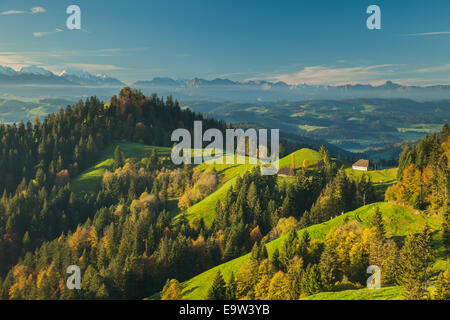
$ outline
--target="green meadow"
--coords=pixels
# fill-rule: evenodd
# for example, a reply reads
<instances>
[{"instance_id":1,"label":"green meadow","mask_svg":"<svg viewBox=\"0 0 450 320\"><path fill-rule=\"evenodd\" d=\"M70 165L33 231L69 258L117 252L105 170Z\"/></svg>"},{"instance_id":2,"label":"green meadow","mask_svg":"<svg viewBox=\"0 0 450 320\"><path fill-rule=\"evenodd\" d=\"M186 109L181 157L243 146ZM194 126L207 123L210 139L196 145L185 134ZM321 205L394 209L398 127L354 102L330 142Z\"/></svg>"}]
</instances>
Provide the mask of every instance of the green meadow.
<instances>
[{"instance_id":1,"label":"green meadow","mask_svg":"<svg viewBox=\"0 0 450 320\"><path fill-rule=\"evenodd\" d=\"M150 156L152 151L156 150L159 156L170 156L171 148L150 146L137 143L130 143L120 142L122 143L117 143L110 146L103 152L99 162L82 173L71 182L71 190L76 193L90 192L98 190L101 186L101 180L106 170L112 170L114 159L114 149L118 146L127 159L132 158L139 159Z\"/></svg>"},{"instance_id":2,"label":"green meadow","mask_svg":"<svg viewBox=\"0 0 450 320\"><path fill-rule=\"evenodd\" d=\"M408 234L420 232L426 222L432 228L437 229L441 222L438 216L427 217L421 213L405 207L384 202L380 202L365 206L353 211L340 215L326 222L306 228L312 239L324 240L325 236L330 230L343 224L347 221L356 220L366 227L370 226L371 219L376 207L378 207L382 213L385 220L386 230L387 236L402 239ZM229 278L232 272L236 273L243 264L250 259L250 253L206 271L183 283L183 298L189 300L205 299L211 283L218 270L221 271L225 279ZM391 297L393 299L399 295L396 287L390 288L384 288L380 291L368 292L367 289L361 289L362 296L374 294L380 299L384 299L383 295ZM357 293L332 292L328 293L319 294L316 299L324 299L342 293L342 297L336 296L336 299L342 298L347 299L353 297L357 300ZM267 249L270 256L276 248L280 249L284 240L284 236L267 244ZM449 263L441 258L435 263L434 270L443 270ZM159 293L151 297L155 299L159 298ZM304 229L297 232L301 235L304 231ZM439 234L435 233L434 238L439 237ZM315 298L312 295L309 299Z\"/></svg>"}]
</instances>

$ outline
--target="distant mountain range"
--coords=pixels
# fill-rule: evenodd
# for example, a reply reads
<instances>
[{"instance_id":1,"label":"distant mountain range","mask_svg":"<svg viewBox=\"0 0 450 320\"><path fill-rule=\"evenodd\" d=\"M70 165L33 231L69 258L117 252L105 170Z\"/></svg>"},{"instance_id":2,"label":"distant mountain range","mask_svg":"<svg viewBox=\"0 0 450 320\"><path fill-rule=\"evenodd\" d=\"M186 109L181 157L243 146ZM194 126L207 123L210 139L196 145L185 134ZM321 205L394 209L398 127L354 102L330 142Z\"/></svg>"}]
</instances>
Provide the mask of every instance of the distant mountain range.
<instances>
[{"instance_id":1,"label":"distant mountain range","mask_svg":"<svg viewBox=\"0 0 450 320\"><path fill-rule=\"evenodd\" d=\"M172 87L194 87L229 86L252 87L260 87L264 90L269 90L273 88L283 88L292 90L311 89L318 90L322 89L327 90L333 89L346 91L361 90L395 90L399 91L406 90L428 90L432 89L445 90L450 90L450 85L416 86L405 86L388 81L381 85L375 86L368 84L351 84L335 86L325 85L309 85L307 84L291 85L281 81L277 82L272 82L263 80L235 81L227 79L217 78L212 80L208 80L199 78L195 78L191 80L175 80L171 78L163 77L156 77L152 80L138 81L132 84L133 87L174 86Z\"/></svg>"},{"instance_id":2,"label":"distant mountain range","mask_svg":"<svg viewBox=\"0 0 450 320\"><path fill-rule=\"evenodd\" d=\"M123 86L127 85L115 78L113 78L103 74L99 75L94 75L86 71L78 69L66 69L61 74L57 74L43 68L36 66L31 66L25 67L17 71L11 68L3 66L0 66L0 85L77 85L100 86Z\"/></svg>"},{"instance_id":3,"label":"distant mountain range","mask_svg":"<svg viewBox=\"0 0 450 320\"><path fill-rule=\"evenodd\" d=\"M405 86L388 81L381 85L375 86L368 84L352 84L335 86L302 84L296 85L291 85L284 82L273 82L262 80L238 81L217 78L212 80L197 78L190 80L175 80L171 78L163 78L157 77L152 80L134 82L131 87L139 88L148 94L156 92L162 95L172 95L183 101L204 100L222 102L259 102L282 101L294 101L310 99L341 99L364 98L405 98L417 100L426 100L431 101L435 100L450 99L450 85L418 86Z\"/></svg>"},{"instance_id":4,"label":"distant mountain range","mask_svg":"<svg viewBox=\"0 0 450 320\"><path fill-rule=\"evenodd\" d=\"M157 77L151 80L137 81L130 86L141 89L146 94L156 93L163 96L171 95L181 101L193 101L204 100L220 102L248 102L295 101L311 99L341 99L364 98L406 98L415 100L430 101L450 99L450 85L416 86L406 86L388 81L381 85L375 86L368 84L352 84L335 86L302 84L296 85L291 85L284 82L272 82L264 80L235 81L227 79L218 78L211 80L196 78L189 80L177 80L166 77ZM50 85L56 89L59 86L100 87L113 88L127 86L121 80L103 74L95 75L81 69L67 69L61 73L57 74L43 68L36 66L25 67L18 71L8 67L0 66L0 94L2 85L6 86L29 85L33 86Z\"/></svg>"},{"instance_id":5,"label":"distant mountain range","mask_svg":"<svg viewBox=\"0 0 450 320\"><path fill-rule=\"evenodd\" d=\"M132 86L137 87L144 86L142 87L151 86L171 86L178 87L176 86L194 87L198 88L204 86L255 86L259 87L262 86L266 86L265 90L270 88L267 86L274 87L295 88L295 86L291 86L283 82L278 82L274 83L263 80L254 80L242 82L238 81L234 81L227 79L217 78L212 80L208 80L199 78L195 78L191 80L176 80L169 78L156 77L152 80L148 81L139 81L135 82Z\"/></svg>"}]
</instances>

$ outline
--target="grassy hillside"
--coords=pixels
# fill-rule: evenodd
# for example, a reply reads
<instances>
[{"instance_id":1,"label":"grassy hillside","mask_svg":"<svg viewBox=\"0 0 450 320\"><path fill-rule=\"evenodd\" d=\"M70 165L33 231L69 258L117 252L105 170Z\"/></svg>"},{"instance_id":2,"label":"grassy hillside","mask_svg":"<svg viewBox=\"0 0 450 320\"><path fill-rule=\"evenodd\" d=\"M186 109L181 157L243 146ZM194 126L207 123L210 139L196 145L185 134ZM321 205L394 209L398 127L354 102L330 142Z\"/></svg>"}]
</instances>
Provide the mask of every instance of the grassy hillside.
<instances>
[{"instance_id":1,"label":"grassy hillside","mask_svg":"<svg viewBox=\"0 0 450 320\"><path fill-rule=\"evenodd\" d=\"M247 163L245 164L218 164L211 162L205 162L197 167L197 170L205 170L210 167L214 166L218 174L220 184L217 190L198 203L187 209L184 213L189 221L193 221L202 217L204 220L207 227L211 226L215 216L215 208L217 201L224 198L227 192L234 184L238 175L242 175L247 171L251 170L256 165ZM306 158L311 166L315 164L320 160L318 152L310 149L302 149L295 152L295 157L296 167L300 167ZM283 167L291 166L292 160L292 154L280 159L280 168Z\"/></svg>"},{"instance_id":2,"label":"grassy hillside","mask_svg":"<svg viewBox=\"0 0 450 320\"><path fill-rule=\"evenodd\" d=\"M361 289L345 290L337 292L323 292L306 297L300 300L402 300L402 298L399 286L392 285L376 289L377 290L365 288ZM436 282L432 278L429 284L429 289L432 296L435 292L435 288ZM439 268L434 270L444 270L445 268ZM443 260L440 261L444 262Z\"/></svg>"},{"instance_id":3,"label":"grassy hillside","mask_svg":"<svg viewBox=\"0 0 450 320\"><path fill-rule=\"evenodd\" d=\"M148 157L155 148L160 156L170 156L171 148L150 146L136 143L123 143L113 144L104 151L98 163L86 170L72 181L71 188L75 193L90 192L98 190L101 185L101 180L105 171L112 169L115 146L119 146L126 158L137 158ZM202 217L208 227L214 219L217 200L224 198L229 188L233 186L238 175L242 175L247 171L251 170L255 165L248 163L248 157L243 157L246 163L242 164L226 164L225 157L222 165L211 161L205 162L197 166L196 169L202 171L214 167L217 172L219 180L219 185L216 191L198 203L187 209L184 213L189 221L193 221ZM302 149L295 152L296 163L296 167L300 167L306 158L312 166L319 161L319 153L310 149ZM292 154L280 159L280 167L287 166L291 166ZM170 213L173 216L178 217L180 213L177 209Z\"/></svg>"},{"instance_id":4,"label":"grassy hillside","mask_svg":"<svg viewBox=\"0 0 450 320\"><path fill-rule=\"evenodd\" d=\"M314 150L306 148L303 148L281 159L280 160L280 168L287 167L291 167L292 165L292 155L295 155L295 168L297 168L302 167L304 159L308 160L309 164L309 165L313 165L317 163L320 159L320 156L318 152Z\"/></svg>"},{"instance_id":5,"label":"grassy hillside","mask_svg":"<svg viewBox=\"0 0 450 320\"><path fill-rule=\"evenodd\" d=\"M98 163L82 173L72 181L71 188L75 193L88 192L98 190L101 185L101 181L104 173L107 169L111 170L113 165L114 153L115 148L118 146L124 154L126 158L135 158L139 159L143 157L150 157L152 150L156 150L159 156L170 156L171 148L150 146L136 143L126 143L124 142L111 145L104 151Z\"/></svg>"},{"instance_id":6,"label":"grassy hillside","mask_svg":"<svg viewBox=\"0 0 450 320\"><path fill-rule=\"evenodd\" d=\"M337 292L323 292L303 298L302 300L401 300L400 290L398 286L388 286L378 289L367 289L369 288L350 290L345 290Z\"/></svg>"},{"instance_id":7,"label":"grassy hillside","mask_svg":"<svg viewBox=\"0 0 450 320\"><path fill-rule=\"evenodd\" d=\"M341 225L346 221L357 220L365 226L369 226L375 207L379 207L385 220L387 237L403 237L408 234L419 232L426 222L433 228L438 228L441 222L438 216L427 217L408 208L384 202L379 203L371 204L345 214L337 216L333 219L324 223L308 227L307 229L312 239L316 239L323 240L328 232L333 228ZM184 299L205 299L207 292L212 281L219 268L227 280L232 271L236 274L240 267L250 258L249 254L243 256L211 269L183 283L183 293ZM282 237L266 244L270 256L276 248L281 248L285 237ZM443 261L438 261L435 266L436 269L443 269L448 262ZM385 295L389 294L395 295L393 290L390 294L388 288L382 290L386 290ZM378 295L383 294L380 292L374 292ZM305 231L300 230L299 234ZM152 297L157 299L157 296Z\"/></svg>"},{"instance_id":8,"label":"grassy hillside","mask_svg":"<svg viewBox=\"0 0 450 320\"><path fill-rule=\"evenodd\" d=\"M353 170L352 168L347 168L345 171L348 176L353 178L358 179L364 174L371 179L372 184L373 183L375 190L379 196L383 196L385 191L389 186L398 182L397 178L397 174L398 168L393 168L373 171L369 171L365 172L357 170Z\"/></svg>"},{"instance_id":9,"label":"grassy hillside","mask_svg":"<svg viewBox=\"0 0 450 320\"><path fill-rule=\"evenodd\" d=\"M345 170L347 175L356 178L360 178L364 174L370 178L372 182L375 186L382 185L389 185L393 184L397 182L397 177L396 179L398 168L393 168L373 171L369 171L365 172L357 170L353 170L352 168L348 168Z\"/></svg>"},{"instance_id":10,"label":"grassy hillside","mask_svg":"<svg viewBox=\"0 0 450 320\"><path fill-rule=\"evenodd\" d=\"M210 227L215 217L215 209L217 201L225 198L227 192L234 184L236 180L236 177L223 184L214 192L201 201L195 204L184 212L188 221L193 221L197 219L203 218L206 226Z\"/></svg>"}]
</instances>

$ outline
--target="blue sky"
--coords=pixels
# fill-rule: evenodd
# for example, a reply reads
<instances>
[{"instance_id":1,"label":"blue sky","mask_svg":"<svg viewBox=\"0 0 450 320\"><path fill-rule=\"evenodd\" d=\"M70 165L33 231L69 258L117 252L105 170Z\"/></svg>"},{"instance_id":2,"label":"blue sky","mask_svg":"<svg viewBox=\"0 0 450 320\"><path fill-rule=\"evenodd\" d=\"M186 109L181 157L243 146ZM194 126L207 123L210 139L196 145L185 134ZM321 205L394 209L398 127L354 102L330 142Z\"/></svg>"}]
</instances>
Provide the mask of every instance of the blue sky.
<instances>
[{"instance_id":1,"label":"blue sky","mask_svg":"<svg viewBox=\"0 0 450 320\"><path fill-rule=\"evenodd\" d=\"M383 1L347 0L272 1L234 0L145 0L85 0L77 1L56 0L50 1L0 0L0 64L18 69L23 66L36 65L58 72L69 67L81 68L94 73L105 73L129 83L159 76L183 79L198 77L210 79L218 77L239 80L255 79L280 80L295 84L301 83L320 84L367 83L375 84L390 80L406 84L424 85L431 84L450 84L450 0L418 1L407 0ZM82 30L67 30L66 25L66 8L73 3L79 5L82 13ZM381 7L382 30L371 30L366 29L366 9L371 3Z\"/></svg>"}]
</instances>

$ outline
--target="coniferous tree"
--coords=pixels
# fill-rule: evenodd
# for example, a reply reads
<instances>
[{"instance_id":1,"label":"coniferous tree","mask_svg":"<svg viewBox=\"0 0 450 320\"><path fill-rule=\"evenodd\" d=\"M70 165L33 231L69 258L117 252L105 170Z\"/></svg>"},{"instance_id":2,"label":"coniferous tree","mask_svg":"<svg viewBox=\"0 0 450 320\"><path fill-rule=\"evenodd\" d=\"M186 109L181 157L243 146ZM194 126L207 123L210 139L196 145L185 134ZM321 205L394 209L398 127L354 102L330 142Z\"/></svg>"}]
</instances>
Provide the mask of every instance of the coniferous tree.
<instances>
[{"instance_id":1,"label":"coniferous tree","mask_svg":"<svg viewBox=\"0 0 450 320\"><path fill-rule=\"evenodd\" d=\"M223 300L227 299L227 287L220 270L217 273L209 290L207 298L209 300Z\"/></svg>"},{"instance_id":2,"label":"coniferous tree","mask_svg":"<svg viewBox=\"0 0 450 320\"><path fill-rule=\"evenodd\" d=\"M335 254L332 250L327 248L324 251L321 256L319 267L321 273L322 281L324 288L328 290L331 290L336 282L338 275L338 263L337 258Z\"/></svg>"},{"instance_id":3,"label":"coniferous tree","mask_svg":"<svg viewBox=\"0 0 450 320\"><path fill-rule=\"evenodd\" d=\"M225 299L228 300L236 300L236 280L233 272L231 272L230 278L226 286L226 295Z\"/></svg>"},{"instance_id":4,"label":"coniferous tree","mask_svg":"<svg viewBox=\"0 0 450 320\"><path fill-rule=\"evenodd\" d=\"M115 149L114 154L114 160L113 169L116 169L124 166L125 162L125 158L123 152L121 152L120 148L118 145Z\"/></svg>"},{"instance_id":5,"label":"coniferous tree","mask_svg":"<svg viewBox=\"0 0 450 320\"><path fill-rule=\"evenodd\" d=\"M159 158L156 150L154 149L153 148L150 158L150 167L151 169L155 169L158 166L159 162Z\"/></svg>"},{"instance_id":6,"label":"coniferous tree","mask_svg":"<svg viewBox=\"0 0 450 320\"><path fill-rule=\"evenodd\" d=\"M438 300L450 300L450 269L448 269L444 272L441 272L438 277L438 279L436 285L435 294L434 298Z\"/></svg>"},{"instance_id":7,"label":"coniferous tree","mask_svg":"<svg viewBox=\"0 0 450 320\"><path fill-rule=\"evenodd\" d=\"M306 285L308 292L309 295L315 294L321 291L323 286L322 281L320 270L317 264L313 264L315 265L308 265L305 277Z\"/></svg>"},{"instance_id":8,"label":"coniferous tree","mask_svg":"<svg viewBox=\"0 0 450 320\"><path fill-rule=\"evenodd\" d=\"M372 225L376 228L377 235L382 239L386 238L385 237L385 228L382 214L378 206L375 209L375 213L374 213L372 221Z\"/></svg>"},{"instance_id":9,"label":"coniferous tree","mask_svg":"<svg viewBox=\"0 0 450 320\"><path fill-rule=\"evenodd\" d=\"M430 277L431 272L432 262L434 258L434 251L432 245L432 232L428 224L425 225L422 231L418 236L418 240L420 256L419 257L424 269L424 277L425 293L429 299L428 292L428 281Z\"/></svg>"},{"instance_id":10,"label":"coniferous tree","mask_svg":"<svg viewBox=\"0 0 450 320\"><path fill-rule=\"evenodd\" d=\"M290 263L287 273L290 285L289 287L290 291L290 297L293 299L297 299L300 297L302 288L302 284L304 273L303 259L301 257L295 256L291 262Z\"/></svg>"},{"instance_id":11,"label":"coniferous tree","mask_svg":"<svg viewBox=\"0 0 450 320\"><path fill-rule=\"evenodd\" d=\"M408 143L406 143L403 148L401 154L400 153L399 164L397 174L397 178L399 181L402 177L404 170L410 166L410 165L413 161L412 156L411 149Z\"/></svg>"},{"instance_id":12,"label":"coniferous tree","mask_svg":"<svg viewBox=\"0 0 450 320\"><path fill-rule=\"evenodd\" d=\"M271 260L270 260L275 270L281 270L282 268L282 264L280 260L280 253L278 249L279 248L276 248L272 255Z\"/></svg>"},{"instance_id":13,"label":"coniferous tree","mask_svg":"<svg viewBox=\"0 0 450 320\"><path fill-rule=\"evenodd\" d=\"M443 237L443 241L447 256L447 258L450 254L450 218L449 207L447 207L447 209L444 214L442 226Z\"/></svg>"},{"instance_id":14,"label":"coniferous tree","mask_svg":"<svg viewBox=\"0 0 450 320\"><path fill-rule=\"evenodd\" d=\"M427 262L423 260L427 256L422 252L423 248L422 240L419 239L419 236L409 235L407 238L405 243L400 252L397 276L397 282L402 288L402 294L405 299L412 300L421 300L426 298L427 292L428 270L426 270Z\"/></svg>"}]
</instances>

